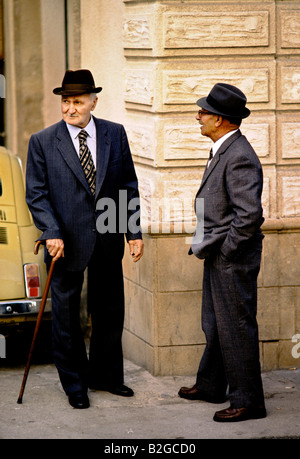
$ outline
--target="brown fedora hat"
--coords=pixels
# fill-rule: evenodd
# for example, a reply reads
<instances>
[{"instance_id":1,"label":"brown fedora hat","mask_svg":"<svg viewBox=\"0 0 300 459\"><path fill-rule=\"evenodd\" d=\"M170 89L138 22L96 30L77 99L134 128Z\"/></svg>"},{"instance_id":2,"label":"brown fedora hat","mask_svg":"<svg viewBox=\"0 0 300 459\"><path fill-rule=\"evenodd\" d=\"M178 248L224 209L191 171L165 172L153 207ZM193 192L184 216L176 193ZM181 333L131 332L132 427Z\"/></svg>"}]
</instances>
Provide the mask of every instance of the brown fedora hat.
<instances>
[{"instance_id":1,"label":"brown fedora hat","mask_svg":"<svg viewBox=\"0 0 300 459\"><path fill-rule=\"evenodd\" d=\"M57 95L66 95L64 96L80 95L86 93L98 93L103 89L100 87L95 87L95 83L92 74L89 70L84 69L76 70L75 71L69 70L66 71L62 82L62 86L54 89L53 93Z\"/></svg>"}]
</instances>

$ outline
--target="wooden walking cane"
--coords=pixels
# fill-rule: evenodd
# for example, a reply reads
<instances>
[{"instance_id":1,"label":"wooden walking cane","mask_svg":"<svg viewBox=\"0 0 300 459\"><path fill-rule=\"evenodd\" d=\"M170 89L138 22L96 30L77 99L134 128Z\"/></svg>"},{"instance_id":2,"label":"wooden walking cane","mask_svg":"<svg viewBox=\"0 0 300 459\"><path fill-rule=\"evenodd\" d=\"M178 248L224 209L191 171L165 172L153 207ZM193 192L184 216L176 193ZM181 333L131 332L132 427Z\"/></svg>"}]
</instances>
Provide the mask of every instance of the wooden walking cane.
<instances>
[{"instance_id":1,"label":"wooden walking cane","mask_svg":"<svg viewBox=\"0 0 300 459\"><path fill-rule=\"evenodd\" d=\"M37 335L39 330L40 325L45 307L50 286L53 271L55 262L52 259L50 267L47 278L46 284L41 303L40 309L38 315L36 324L32 341L27 362L20 391L18 400L17 401L18 404L22 404L22 400L29 371L30 367L31 359L33 352ZM34 253L37 254L41 241L37 241L35 246Z\"/></svg>"}]
</instances>

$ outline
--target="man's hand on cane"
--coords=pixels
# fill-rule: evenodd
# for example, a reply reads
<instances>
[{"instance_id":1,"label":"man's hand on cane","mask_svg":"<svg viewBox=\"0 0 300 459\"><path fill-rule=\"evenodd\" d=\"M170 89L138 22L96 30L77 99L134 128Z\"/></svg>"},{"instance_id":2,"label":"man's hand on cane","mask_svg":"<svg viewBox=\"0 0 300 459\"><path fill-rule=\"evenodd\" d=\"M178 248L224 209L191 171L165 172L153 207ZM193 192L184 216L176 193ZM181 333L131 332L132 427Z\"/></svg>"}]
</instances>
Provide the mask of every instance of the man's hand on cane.
<instances>
[{"instance_id":1,"label":"man's hand on cane","mask_svg":"<svg viewBox=\"0 0 300 459\"><path fill-rule=\"evenodd\" d=\"M46 241L46 246L49 253L55 262L56 261L61 257L64 257L64 243L62 239L49 239L47 240Z\"/></svg>"}]
</instances>

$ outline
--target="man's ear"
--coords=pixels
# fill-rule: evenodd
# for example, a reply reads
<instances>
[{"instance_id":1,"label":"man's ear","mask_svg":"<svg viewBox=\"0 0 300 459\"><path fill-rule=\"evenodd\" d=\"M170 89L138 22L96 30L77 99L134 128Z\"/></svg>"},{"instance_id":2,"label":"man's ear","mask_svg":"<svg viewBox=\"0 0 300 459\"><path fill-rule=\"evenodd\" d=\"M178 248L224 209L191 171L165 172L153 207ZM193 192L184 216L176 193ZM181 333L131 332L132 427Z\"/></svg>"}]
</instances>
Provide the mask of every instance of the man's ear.
<instances>
[{"instance_id":1,"label":"man's ear","mask_svg":"<svg viewBox=\"0 0 300 459\"><path fill-rule=\"evenodd\" d=\"M96 96L93 102L93 104L91 108L91 111L93 111L96 107L98 101L98 97Z\"/></svg>"},{"instance_id":2,"label":"man's ear","mask_svg":"<svg viewBox=\"0 0 300 459\"><path fill-rule=\"evenodd\" d=\"M218 114L216 121L215 120L215 125L216 127L220 127L221 126L223 121L223 117L219 115Z\"/></svg>"}]
</instances>

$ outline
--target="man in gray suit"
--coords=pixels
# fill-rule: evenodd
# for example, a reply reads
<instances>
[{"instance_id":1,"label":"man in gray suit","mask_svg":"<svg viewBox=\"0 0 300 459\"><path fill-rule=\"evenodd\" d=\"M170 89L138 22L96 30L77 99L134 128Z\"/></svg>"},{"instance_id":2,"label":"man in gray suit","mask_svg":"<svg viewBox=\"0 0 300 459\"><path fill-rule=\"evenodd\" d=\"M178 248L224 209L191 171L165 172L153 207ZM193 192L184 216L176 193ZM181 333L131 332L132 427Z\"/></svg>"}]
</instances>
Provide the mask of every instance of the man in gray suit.
<instances>
[{"instance_id":1,"label":"man in gray suit","mask_svg":"<svg viewBox=\"0 0 300 459\"><path fill-rule=\"evenodd\" d=\"M94 117L91 113L95 108L98 100L97 95L102 88L96 87L91 71L84 69L73 71L67 69L61 86L52 91L61 97L62 120L31 136L28 152L26 180L26 199L36 225L42 232L40 239L45 243L45 260L48 268L52 257L56 261L51 284L53 331L53 355L62 385L72 407L79 409L89 408L88 388L108 391L118 395L128 397L133 395L132 389L124 385L122 338L124 315L124 292L122 268L125 234L133 261L138 261L143 253L142 235L138 222L139 206L129 205L139 200L138 183L125 130L120 124ZM80 297L86 267L88 274L88 306L92 321L92 332L88 359L80 325ZM109 220L115 221L115 225L105 225L106 215Z\"/></svg>"},{"instance_id":2,"label":"man in gray suit","mask_svg":"<svg viewBox=\"0 0 300 459\"><path fill-rule=\"evenodd\" d=\"M195 385L191 388L183 387L179 390L179 397L194 400L202 400L214 403L224 403L227 389L230 402L230 407L215 413L214 420L220 422L232 422L266 417L259 359L258 328L256 319L257 305L257 278L260 267L263 235L260 228L263 222L261 199L263 177L261 165L255 152L245 136L241 134L239 127L243 119L249 116L250 112L246 105L247 99L241 90L229 84L217 83L206 97L200 99L196 102L200 108L196 117L201 127L201 134L210 138L213 142L211 153L196 199L204 202L204 212L199 211L203 206L196 206L197 219L204 227L202 238L196 230L189 253L204 261L202 309L202 325L207 341L205 350L200 362Z\"/></svg>"}]
</instances>

